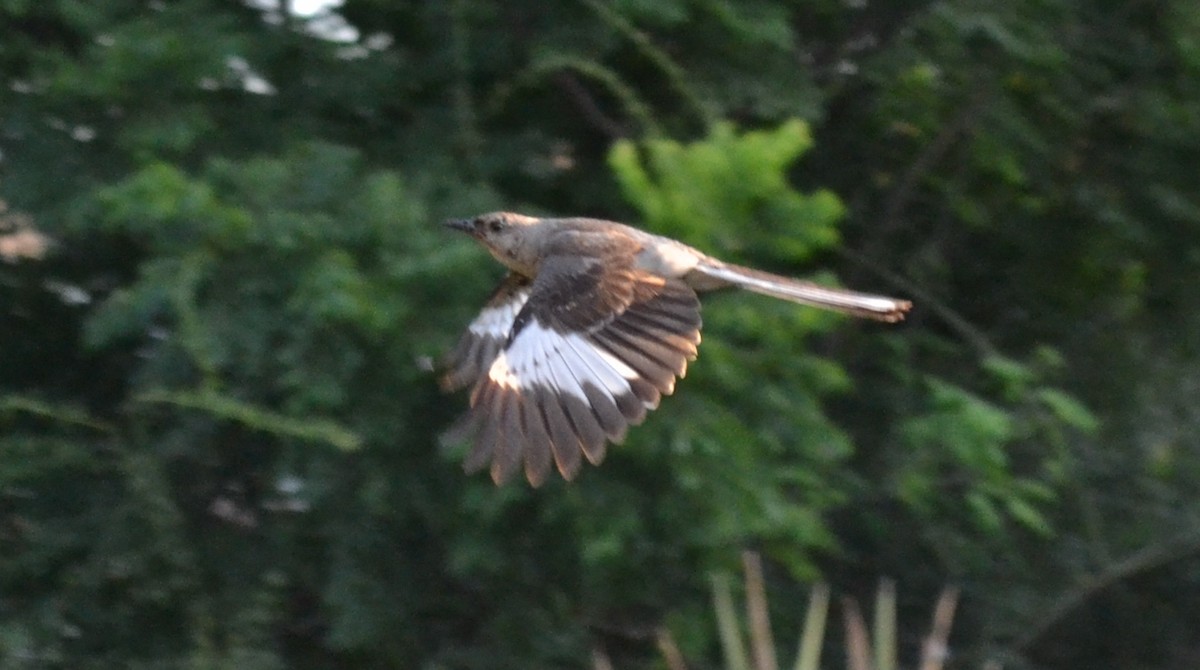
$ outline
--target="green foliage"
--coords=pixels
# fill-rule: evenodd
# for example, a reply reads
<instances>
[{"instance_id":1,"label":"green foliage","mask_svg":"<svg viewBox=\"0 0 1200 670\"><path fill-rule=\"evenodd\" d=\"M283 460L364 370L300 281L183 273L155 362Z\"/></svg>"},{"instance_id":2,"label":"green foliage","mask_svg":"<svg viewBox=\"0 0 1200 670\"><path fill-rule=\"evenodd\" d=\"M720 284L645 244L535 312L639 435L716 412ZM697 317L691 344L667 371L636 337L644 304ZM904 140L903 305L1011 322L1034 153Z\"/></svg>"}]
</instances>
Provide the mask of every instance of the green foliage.
<instances>
[{"instance_id":1,"label":"green foliage","mask_svg":"<svg viewBox=\"0 0 1200 670\"><path fill-rule=\"evenodd\" d=\"M929 380L929 412L907 420L900 426L901 442L909 456L896 471L899 498L918 506L948 500L947 489L961 493L975 522L983 531L996 532L1002 526L1005 509L1019 523L1044 534L1050 534L1049 524L1036 507L1052 498L1051 488L1036 479L1019 476L1011 470L1010 455L1020 431L1012 414L962 389L934 380ZM1058 470L1051 462L1042 467Z\"/></svg>"},{"instance_id":2,"label":"green foliage","mask_svg":"<svg viewBox=\"0 0 1200 670\"><path fill-rule=\"evenodd\" d=\"M771 254L784 262L798 263L837 241L836 223L843 213L837 197L827 190L807 196L795 192L787 182L787 168L813 144L806 124L793 119L773 131L736 132L730 123L717 124L706 141L685 146L670 140L649 140L643 145L644 159L639 155L639 147L629 141L615 143L609 160L627 198L637 207L648 227L690 240L708 248L734 248L749 246L748 253Z\"/></svg>"},{"instance_id":3,"label":"green foliage","mask_svg":"<svg viewBox=\"0 0 1200 670\"><path fill-rule=\"evenodd\" d=\"M334 38L327 23L289 13L300 3L0 1L0 667L579 667L601 647L617 667L653 667L659 657L644 633L669 622L691 667L719 662L704 574L729 568L744 547L762 552L781 626L800 625L799 585L820 575L848 594L895 573L905 593L932 593L951 577L965 584L953 658L1022 667L1184 667L1196 640L1194 541L1199 516L1196 387L1200 131L1197 14L1185 0L1115 6L1062 2L857 3L702 0L538 3L348 1L335 10L357 33ZM477 248L440 230L437 220L499 208L624 218L739 263L914 299L911 321L895 328L862 323L749 295L707 297L704 344L685 381L600 467L536 491L465 477L436 440L467 400L439 395L428 364L448 349L501 273ZM31 230L52 240L44 253L12 252Z\"/></svg>"}]
</instances>

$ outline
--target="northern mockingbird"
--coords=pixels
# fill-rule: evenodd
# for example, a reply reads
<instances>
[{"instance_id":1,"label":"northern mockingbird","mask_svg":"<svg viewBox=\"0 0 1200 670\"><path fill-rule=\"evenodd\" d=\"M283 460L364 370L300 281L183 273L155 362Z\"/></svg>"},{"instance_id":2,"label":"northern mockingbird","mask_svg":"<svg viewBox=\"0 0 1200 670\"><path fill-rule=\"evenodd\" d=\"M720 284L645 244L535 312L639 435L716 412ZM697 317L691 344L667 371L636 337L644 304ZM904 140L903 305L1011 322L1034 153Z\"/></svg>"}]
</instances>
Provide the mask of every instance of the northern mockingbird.
<instances>
[{"instance_id":1,"label":"northern mockingbird","mask_svg":"<svg viewBox=\"0 0 1200 670\"><path fill-rule=\"evenodd\" d=\"M464 466L469 474L489 466L493 481L501 484L522 466L531 485L540 486L554 464L568 481L578 473L582 456L595 465L604 459L607 442L621 443L629 426L639 424L683 376L701 340L700 292L733 286L781 299L888 322L900 321L912 304L908 301L829 288L723 262L679 242L615 222L586 218L536 218L508 212L497 212L444 223L473 237L510 270L446 360L441 384L446 391L472 386L469 411L442 437L445 443L473 442Z\"/></svg>"}]
</instances>

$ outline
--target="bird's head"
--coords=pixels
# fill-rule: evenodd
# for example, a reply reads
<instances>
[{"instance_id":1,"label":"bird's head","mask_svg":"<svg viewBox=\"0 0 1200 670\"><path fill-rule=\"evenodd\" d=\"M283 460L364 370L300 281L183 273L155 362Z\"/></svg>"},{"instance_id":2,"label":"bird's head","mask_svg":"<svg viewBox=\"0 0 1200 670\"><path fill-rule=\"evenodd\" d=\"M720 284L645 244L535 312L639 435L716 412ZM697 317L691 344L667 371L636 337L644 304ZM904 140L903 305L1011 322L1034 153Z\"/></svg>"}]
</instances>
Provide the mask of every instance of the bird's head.
<instances>
[{"instance_id":1,"label":"bird's head","mask_svg":"<svg viewBox=\"0 0 1200 670\"><path fill-rule=\"evenodd\" d=\"M493 212L466 219L451 219L444 222L445 226L466 233L481 243L501 262L511 269L531 275L539 254L536 246L540 239L537 230L540 219L509 212Z\"/></svg>"}]
</instances>

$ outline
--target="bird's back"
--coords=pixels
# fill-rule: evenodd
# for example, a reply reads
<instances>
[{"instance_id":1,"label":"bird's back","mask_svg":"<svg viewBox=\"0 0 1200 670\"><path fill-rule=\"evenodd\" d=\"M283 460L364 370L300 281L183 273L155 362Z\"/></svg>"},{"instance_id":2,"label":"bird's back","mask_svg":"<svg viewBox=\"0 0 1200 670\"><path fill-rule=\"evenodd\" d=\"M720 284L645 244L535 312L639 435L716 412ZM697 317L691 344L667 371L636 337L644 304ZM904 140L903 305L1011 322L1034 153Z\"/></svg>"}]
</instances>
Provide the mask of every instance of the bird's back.
<instances>
[{"instance_id":1,"label":"bird's back","mask_svg":"<svg viewBox=\"0 0 1200 670\"><path fill-rule=\"evenodd\" d=\"M693 248L680 242L616 222L587 218L560 219L559 229L556 233L556 246L577 253L581 250L602 257L616 251L632 254L634 267L654 275L669 278L682 278L692 271L705 255Z\"/></svg>"}]
</instances>

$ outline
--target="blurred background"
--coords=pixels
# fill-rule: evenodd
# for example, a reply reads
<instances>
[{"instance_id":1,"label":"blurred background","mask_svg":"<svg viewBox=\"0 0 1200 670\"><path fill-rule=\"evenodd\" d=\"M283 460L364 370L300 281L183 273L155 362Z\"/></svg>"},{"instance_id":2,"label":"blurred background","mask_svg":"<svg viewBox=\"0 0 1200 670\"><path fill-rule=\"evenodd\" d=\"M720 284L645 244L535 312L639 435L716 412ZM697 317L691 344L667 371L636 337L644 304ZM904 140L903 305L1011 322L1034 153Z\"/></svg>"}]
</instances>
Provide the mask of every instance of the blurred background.
<instances>
[{"instance_id":1,"label":"blurred background","mask_svg":"<svg viewBox=\"0 0 1200 670\"><path fill-rule=\"evenodd\" d=\"M845 668L838 617L854 598L869 611L880 580L895 580L899 659L914 668L939 591L960 588L946 665L958 668L1200 668L1200 14L1189 0L1142 1L569 0L554 3L244 0L0 0L0 668L680 668L732 668L721 647L709 578L741 595L741 552L759 554L780 660L789 663L813 583L828 582L833 598L823 668ZM483 251L437 222L493 209L626 220L738 263L914 300L911 317L899 326L862 322L753 296L715 295L705 301L705 342L678 393L576 483L494 486L436 443L468 399L440 394L428 364L447 352L503 272Z\"/></svg>"}]
</instances>

